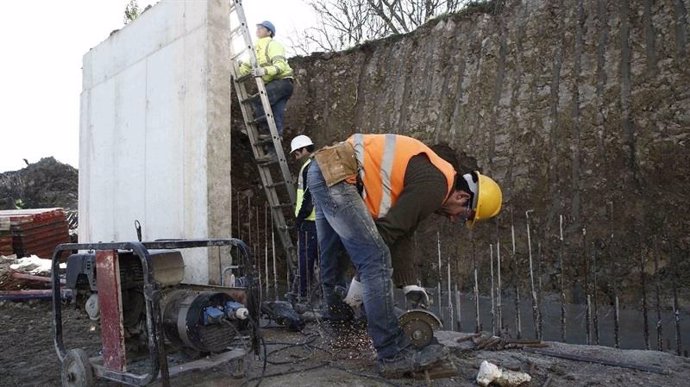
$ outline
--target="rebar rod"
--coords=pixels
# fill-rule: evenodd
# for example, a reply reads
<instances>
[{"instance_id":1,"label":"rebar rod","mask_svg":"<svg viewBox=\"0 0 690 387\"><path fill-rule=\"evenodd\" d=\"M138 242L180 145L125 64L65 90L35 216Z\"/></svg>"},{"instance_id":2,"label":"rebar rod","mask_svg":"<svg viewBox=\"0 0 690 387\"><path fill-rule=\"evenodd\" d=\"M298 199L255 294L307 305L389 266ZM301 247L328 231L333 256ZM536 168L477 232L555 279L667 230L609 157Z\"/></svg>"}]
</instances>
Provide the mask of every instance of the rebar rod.
<instances>
[{"instance_id":1,"label":"rebar rod","mask_svg":"<svg viewBox=\"0 0 690 387\"><path fill-rule=\"evenodd\" d=\"M460 293L458 289L458 285L456 282L455 287L456 308L457 320L457 331L462 331L462 321L461 302L461 297Z\"/></svg>"},{"instance_id":2,"label":"rebar rod","mask_svg":"<svg viewBox=\"0 0 690 387\"><path fill-rule=\"evenodd\" d=\"M496 336L496 314L495 310L494 279L494 268L493 261L494 263L493 252L493 244L490 244L490 280L491 288L490 292L491 302L491 314L492 334Z\"/></svg>"},{"instance_id":3,"label":"rebar rod","mask_svg":"<svg viewBox=\"0 0 690 387\"><path fill-rule=\"evenodd\" d=\"M537 272L537 290L538 310L538 329L539 335L536 339L541 340L543 336L543 315L542 310L543 292L542 272L543 268L543 258L542 253L541 244L542 243L538 242L538 249Z\"/></svg>"},{"instance_id":4,"label":"rebar rod","mask_svg":"<svg viewBox=\"0 0 690 387\"><path fill-rule=\"evenodd\" d=\"M566 343L566 308L565 285L565 270L563 260L564 239L563 236L563 215L559 215L560 231L559 259L560 273L560 290L561 312L561 341Z\"/></svg>"},{"instance_id":5,"label":"rebar rod","mask_svg":"<svg viewBox=\"0 0 690 387\"><path fill-rule=\"evenodd\" d=\"M273 281L274 299L277 300L279 299L278 294L277 270L276 258L275 239L274 223L272 219L271 224L272 226L271 231L271 245L272 255L273 277Z\"/></svg>"},{"instance_id":6,"label":"rebar rod","mask_svg":"<svg viewBox=\"0 0 690 387\"><path fill-rule=\"evenodd\" d=\"M587 346L592 344L591 329L591 295L587 293L586 298L586 311L585 315L586 321L586 342Z\"/></svg>"},{"instance_id":7,"label":"rebar rod","mask_svg":"<svg viewBox=\"0 0 690 387\"><path fill-rule=\"evenodd\" d=\"M266 293L268 296L269 286L269 275L268 252L268 202L265 202L264 207L264 253L265 281Z\"/></svg>"},{"instance_id":8,"label":"rebar rod","mask_svg":"<svg viewBox=\"0 0 690 387\"><path fill-rule=\"evenodd\" d=\"M451 266L449 262L447 265L447 279L448 301L448 308L449 318L451 322L451 330L453 326L454 328L454 315L452 299L451 278Z\"/></svg>"},{"instance_id":9,"label":"rebar rod","mask_svg":"<svg viewBox=\"0 0 690 387\"><path fill-rule=\"evenodd\" d=\"M645 270L646 264L646 256L643 252L640 255L640 264L641 290L643 321L643 334L645 346L646 351L650 349L650 334L649 330L648 309L647 299L646 284L646 274Z\"/></svg>"},{"instance_id":10,"label":"rebar rod","mask_svg":"<svg viewBox=\"0 0 690 387\"><path fill-rule=\"evenodd\" d=\"M511 225L512 247L512 256L514 261L515 269L513 272L514 283L515 289L515 309L516 331L516 338L521 340L522 334L520 305L519 279L520 277L518 274L518 261L516 253L515 236L514 225L511 218ZM512 213L511 216L512 219Z\"/></svg>"},{"instance_id":11,"label":"rebar rod","mask_svg":"<svg viewBox=\"0 0 690 387\"><path fill-rule=\"evenodd\" d=\"M258 257L260 253L260 212L258 202L256 206L255 204L255 211L256 227L255 226L256 233L255 240L255 244L254 257Z\"/></svg>"},{"instance_id":12,"label":"rebar rod","mask_svg":"<svg viewBox=\"0 0 690 387\"><path fill-rule=\"evenodd\" d=\"M479 333L481 330L480 311L479 298L478 269L478 266L476 252L476 244L474 238L472 238L472 249L474 272L474 286L475 308L475 313L476 319L475 332Z\"/></svg>"},{"instance_id":13,"label":"rebar rod","mask_svg":"<svg viewBox=\"0 0 690 387\"><path fill-rule=\"evenodd\" d=\"M441 251L440 234L437 230L437 244L438 266L437 289L438 308L439 314L441 314L442 308L441 284L442 280L442 272Z\"/></svg>"},{"instance_id":14,"label":"rebar rod","mask_svg":"<svg viewBox=\"0 0 690 387\"><path fill-rule=\"evenodd\" d=\"M585 326L586 334L586 343L591 346L592 342L591 312L591 301L589 271L590 273L589 257L587 245L586 232L586 227L582 227L582 242L585 268L584 273L584 288L587 299L586 312L586 322Z\"/></svg>"},{"instance_id":15,"label":"rebar rod","mask_svg":"<svg viewBox=\"0 0 690 387\"><path fill-rule=\"evenodd\" d=\"M252 245L252 232L251 211L251 196L247 194L247 217L248 233L248 237L246 243L247 245L251 247Z\"/></svg>"},{"instance_id":16,"label":"rebar rod","mask_svg":"<svg viewBox=\"0 0 690 387\"><path fill-rule=\"evenodd\" d=\"M475 325L475 333L479 333L481 331L480 316L479 311L480 313L479 301L478 278L478 271L476 266L475 264L474 271L474 285L475 307L476 318Z\"/></svg>"},{"instance_id":17,"label":"rebar rod","mask_svg":"<svg viewBox=\"0 0 690 387\"><path fill-rule=\"evenodd\" d=\"M237 238L241 240L242 238L241 227L242 225L240 219L241 221L241 217L240 208L241 210L240 201L240 193L238 190L237 195Z\"/></svg>"},{"instance_id":18,"label":"rebar rod","mask_svg":"<svg viewBox=\"0 0 690 387\"><path fill-rule=\"evenodd\" d=\"M593 336L595 345L599 345L599 334L598 311L598 299L597 295L598 291L597 280L597 252L595 249L592 256L593 257L592 268L592 280L593 288L592 292L593 296L593 308L592 312L593 324Z\"/></svg>"},{"instance_id":19,"label":"rebar rod","mask_svg":"<svg viewBox=\"0 0 690 387\"><path fill-rule=\"evenodd\" d=\"M676 252L674 246L674 244L671 240L671 266L673 270L672 290L673 294L674 316L675 333L676 347L676 354L681 357L682 353L682 343L680 321L680 317L678 295L678 283L679 279L678 268L679 263L677 260Z\"/></svg>"},{"instance_id":20,"label":"rebar rod","mask_svg":"<svg viewBox=\"0 0 690 387\"><path fill-rule=\"evenodd\" d=\"M532 304L532 314L534 326L535 333L535 337L539 339L540 338L539 325L539 310L536 290L535 286L533 266L533 261L531 243L531 237L529 217L529 213L534 211L532 210L528 210L525 212L526 220L527 237L528 247L529 273L530 281L530 285Z\"/></svg>"},{"instance_id":21,"label":"rebar rod","mask_svg":"<svg viewBox=\"0 0 690 387\"><path fill-rule=\"evenodd\" d=\"M502 294L501 271L501 264L500 245L500 241L497 241L496 249L497 255L497 315L498 329L499 333L503 332L502 303Z\"/></svg>"},{"instance_id":22,"label":"rebar rod","mask_svg":"<svg viewBox=\"0 0 690 387\"><path fill-rule=\"evenodd\" d=\"M619 298L616 290L614 290L614 343L615 348L620 348L620 323L619 302Z\"/></svg>"},{"instance_id":23,"label":"rebar rod","mask_svg":"<svg viewBox=\"0 0 690 387\"><path fill-rule=\"evenodd\" d=\"M663 351L663 340L661 306L661 290L659 270L659 253L657 243L655 238L654 243L654 254L655 262L654 260L655 282L656 309L657 321L656 325L657 335L657 351Z\"/></svg>"}]
</instances>

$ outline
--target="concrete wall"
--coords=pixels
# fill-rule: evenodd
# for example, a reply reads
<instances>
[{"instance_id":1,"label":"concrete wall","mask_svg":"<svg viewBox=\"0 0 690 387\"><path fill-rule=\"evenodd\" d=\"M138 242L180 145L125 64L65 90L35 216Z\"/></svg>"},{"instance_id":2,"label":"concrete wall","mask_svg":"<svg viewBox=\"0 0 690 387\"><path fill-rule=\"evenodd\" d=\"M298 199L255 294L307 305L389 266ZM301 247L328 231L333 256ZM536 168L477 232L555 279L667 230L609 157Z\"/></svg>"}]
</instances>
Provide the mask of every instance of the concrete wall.
<instances>
[{"instance_id":1,"label":"concrete wall","mask_svg":"<svg viewBox=\"0 0 690 387\"><path fill-rule=\"evenodd\" d=\"M79 182L80 242L137 240L133 221L139 220L143 227L143 239L229 237L231 216L230 175L230 92L227 32L228 1L212 0L163 0L83 56L83 87L81 97ZM201 248L185 252L186 282L203 283L217 279L218 263L212 260L218 256Z\"/></svg>"}]
</instances>

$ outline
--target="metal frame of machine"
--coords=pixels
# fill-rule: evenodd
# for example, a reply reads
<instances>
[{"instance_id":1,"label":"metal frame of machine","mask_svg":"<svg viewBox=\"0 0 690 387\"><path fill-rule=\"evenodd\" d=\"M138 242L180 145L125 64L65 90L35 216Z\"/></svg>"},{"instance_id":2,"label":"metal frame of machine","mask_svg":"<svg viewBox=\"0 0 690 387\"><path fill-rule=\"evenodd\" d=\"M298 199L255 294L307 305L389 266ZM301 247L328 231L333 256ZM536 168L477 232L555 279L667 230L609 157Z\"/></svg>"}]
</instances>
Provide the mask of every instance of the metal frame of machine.
<instances>
[{"instance_id":1,"label":"metal frame of machine","mask_svg":"<svg viewBox=\"0 0 690 387\"><path fill-rule=\"evenodd\" d=\"M247 353L243 350L230 350L219 355L215 361L192 361L170 369L165 346L165 335L162 319L160 286L154 279L154 272L149 250L166 250L211 247L236 247L245 257L245 292L250 319L249 333L253 350L258 351L259 340L258 323L250 323L258 321L260 301L254 280L254 268L251 253L245 243L238 239L204 239L200 240L161 240L149 242L93 243L80 244L76 243L62 244L55 248L52 259L53 326L55 349L63 367L63 375L66 367L88 380L98 377L131 385L147 385L159 377L164 386L169 385L170 378L183 369L204 369L216 366L220 363L240 358ZM99 364L88 357L82 349L66 349L63 340L61 295L59 275L60 258L65 251L77 251L80 250L96 251L97 265L106 265L105 273L117 273L111 278L99 278L112 293L119 297L118 251L132 252L140 259L143 273L143 292L145 303L149 369L144 375L127 372L124 362L126 350L122 332L121 319L118 333L118 327L102 327L101 334L103 349L103 364ZM115 300L115 307L110 307L111 313L122 313L120 300ZM230 288L195 285L195 287L217 291ZM110 299L103 304L114 301Z\"/></svg>"}]
</instances>

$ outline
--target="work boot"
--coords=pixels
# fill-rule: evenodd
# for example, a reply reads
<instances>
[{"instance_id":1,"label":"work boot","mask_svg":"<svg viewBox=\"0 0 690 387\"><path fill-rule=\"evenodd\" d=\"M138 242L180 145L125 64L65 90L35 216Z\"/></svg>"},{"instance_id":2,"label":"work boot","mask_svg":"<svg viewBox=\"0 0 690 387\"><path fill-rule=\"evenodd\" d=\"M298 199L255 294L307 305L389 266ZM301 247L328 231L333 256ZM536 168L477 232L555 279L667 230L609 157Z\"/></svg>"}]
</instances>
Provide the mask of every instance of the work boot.
<instances>
[{"instance_id":1,"label":"work boot","mask_svg":"<svg viewBox=\"0 0 690 387\"><path fill-rule=\"evenodd\" d=\"M393 357L379 360L379 371L382 376L389 379L398 379L414 372L422 372L430 368L441 361L447 358L448 352L447 348L439 344L431 344L417 351L414 346L410 345L406 347Z\"/></svg>"}]
</instances>

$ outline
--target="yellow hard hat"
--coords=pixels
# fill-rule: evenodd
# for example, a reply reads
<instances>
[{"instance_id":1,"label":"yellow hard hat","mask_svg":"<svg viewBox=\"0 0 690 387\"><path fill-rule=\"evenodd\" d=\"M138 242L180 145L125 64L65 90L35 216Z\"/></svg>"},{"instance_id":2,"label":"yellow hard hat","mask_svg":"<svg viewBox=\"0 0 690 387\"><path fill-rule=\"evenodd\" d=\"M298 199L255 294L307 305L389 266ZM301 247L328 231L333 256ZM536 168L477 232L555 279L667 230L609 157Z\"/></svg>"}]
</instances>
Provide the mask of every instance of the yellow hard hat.
<instances>
[{"instance_id":1,"label":"yellow hard hat","mask_svg":"<svg viewBox=\"0 0 690 387\"><path fill-rule=\"evenodd\" d=\"M472 228L475 222L489 219L497 215L500 211L502 203L502 192L500 187L493 179L478 172L478 170L463 176L468 182L470 188L473 192L472 204L473 217L467 220L466 224L468 228Z\"/></svg>"}]
</instances>

